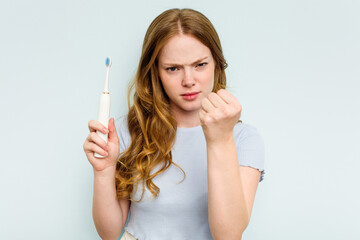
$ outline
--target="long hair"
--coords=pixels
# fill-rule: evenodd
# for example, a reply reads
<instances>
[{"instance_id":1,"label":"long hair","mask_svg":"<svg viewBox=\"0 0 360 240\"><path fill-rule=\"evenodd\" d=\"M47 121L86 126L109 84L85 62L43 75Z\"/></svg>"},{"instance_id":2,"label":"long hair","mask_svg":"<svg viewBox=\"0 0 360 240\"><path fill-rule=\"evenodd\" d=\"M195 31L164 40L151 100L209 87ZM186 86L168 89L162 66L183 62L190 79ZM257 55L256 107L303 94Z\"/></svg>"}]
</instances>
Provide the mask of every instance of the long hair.
<instances>
[{"instance_id":1,"label":"long hair","mask_svg":"<svg viewBox=\"0 0 360 240\"><path fill-rule=\"evenodd\" d=\"M157 197L161 190L153 183L152 179L169 168L173 164L181 170L184 174L184 179L186 174L177 164L172 161L172 153L171 151L175 141L177 127L177 123L170 110L169 99L164 90L159 77L158 68L158 57L162 48L171 37L180 34L187 34L193 36L210 49L215 62L214 83L213 92L226 88L226 80L225 69L227 65L223 55L219 37L215 29L209 20L200 12L190 9L171 9L162 13L153 20L148 29L144 38L141 56L136 75L129 86L128 93L128 102L129 110L127 118L128 127L131 138L130 146L121 154L118 160L116 170L116 190L118 198L126 198L137 202L139 201L129 198L135 184L142 182L143 189L140 202L144 195L145 185L149 189L153 196ZM130 96L135 86L135 91L133 95L133 104L130 108ZM161 169L154 173L151 172L160 163Z\"/></svg>"}]
</instances>

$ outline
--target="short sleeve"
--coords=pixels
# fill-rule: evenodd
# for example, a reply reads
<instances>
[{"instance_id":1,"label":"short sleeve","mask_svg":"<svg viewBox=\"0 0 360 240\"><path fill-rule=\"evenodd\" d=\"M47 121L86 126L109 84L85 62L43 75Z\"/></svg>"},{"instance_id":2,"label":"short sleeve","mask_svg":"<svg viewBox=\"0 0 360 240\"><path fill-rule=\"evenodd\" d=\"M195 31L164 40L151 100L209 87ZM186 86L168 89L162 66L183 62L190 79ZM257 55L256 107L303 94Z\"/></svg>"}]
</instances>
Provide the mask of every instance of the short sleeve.
<instances>
[{"instance_id":1,"label":"short sleeve","mask_svg":"<svg viewBox=\"0 0 360 240\"><path fill-rule=\"evenodd\" d=\"M243 123L239 123L235 125L234 132L234 137L236 142L237 152L239 165L245 166L249 166L257 169L261 172L261 176L259 182L260 182L264 179L265 169L264 171L265 155L265 148L263 139L255 127L249 124Z\"/></svg>"},{"instance_id":2,"label":"short sleeve","mask_svg":"<svg viewBox=\"0 0 360 240\"><path fill-rule=\"evenodd\" d=\"M115 125L118 137L119 137L120 153L121 153L124 151L129 147L130 143L130 136L127 123L127 114L116 119L115 120Z\"/></svg>"}]
</instances>

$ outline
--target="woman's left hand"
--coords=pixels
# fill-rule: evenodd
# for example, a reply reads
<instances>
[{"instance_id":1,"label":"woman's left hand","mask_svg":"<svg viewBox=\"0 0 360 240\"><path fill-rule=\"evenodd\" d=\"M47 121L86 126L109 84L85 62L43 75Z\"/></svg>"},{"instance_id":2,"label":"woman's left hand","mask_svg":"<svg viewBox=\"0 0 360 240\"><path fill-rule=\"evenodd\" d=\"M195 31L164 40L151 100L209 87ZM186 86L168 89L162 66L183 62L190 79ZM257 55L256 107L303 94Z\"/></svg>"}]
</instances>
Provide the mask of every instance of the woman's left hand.
<instances>
[{"instance_id":1,"label":"woman's left hand","mask_svg":"<svg viewBox=\"0 0 360 240\"><path fill-rule=\"evenodd\" d=\"M200 120L207 143L213 143L227 141L233 139L233 130L234 126L240 118L242 108L240 104L236 98L226 90L222 89L216 93L212 92L207 97L202 100L202 106L199 112Z\"/></svg>"}]
</instances>

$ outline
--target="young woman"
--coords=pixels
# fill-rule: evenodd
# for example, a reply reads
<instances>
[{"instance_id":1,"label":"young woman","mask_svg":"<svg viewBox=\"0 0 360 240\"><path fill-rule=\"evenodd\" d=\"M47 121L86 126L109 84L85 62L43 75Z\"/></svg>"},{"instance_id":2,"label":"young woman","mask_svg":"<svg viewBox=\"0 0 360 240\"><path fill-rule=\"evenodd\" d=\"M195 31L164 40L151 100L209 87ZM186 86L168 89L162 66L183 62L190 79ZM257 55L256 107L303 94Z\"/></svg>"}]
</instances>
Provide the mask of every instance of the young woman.
<instances>
[{"instance_id":1,"label":"young woman","mask_svg":"<svg viewBox=\"0 0 360 240\"><path fill-rule=\"evenodd\" d=\"M108 130L100 122L93 120L89 121L89 134L84 144L84 150L94 170L93 218L97 230L102 239L117 239L125 226L125 232L122 239L156 240L169 239L175 240L186 239L240 239L249 222L258 184L262 179L264 172L264 146L262 138L254 127L239 121L242 107L235 97L226 90L225 62L219 38L211 22L202 13L189 9L171 9L164 12L154 19L146 33L137 73L129 90L128 98L129 104L131 91L135 87L133 102L127 115L116 120L110 118ZM96 133L96 129L109 134L107 145ZM106 157L94 158L94 151ZM130 210L129 221L126 221Z\"/></svg>"}]
</instances>

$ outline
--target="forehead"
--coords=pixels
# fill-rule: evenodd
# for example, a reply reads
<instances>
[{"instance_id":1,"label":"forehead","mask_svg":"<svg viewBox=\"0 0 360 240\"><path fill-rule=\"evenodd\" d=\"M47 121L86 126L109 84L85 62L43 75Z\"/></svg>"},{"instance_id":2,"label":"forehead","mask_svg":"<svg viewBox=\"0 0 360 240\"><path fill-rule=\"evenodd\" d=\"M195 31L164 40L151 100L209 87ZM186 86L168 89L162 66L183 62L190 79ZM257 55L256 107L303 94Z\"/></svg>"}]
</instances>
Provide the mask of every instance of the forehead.
<instances>
[{"instance_id":1,"label":"forehead","mask_svg":"<svg viewBox=\"0 0 360 240\"><path fill-rule=\"evenodd\" d=\"M207 56L211 57L211 52L209 48L194 37L190 35L184 34L178 34L169 39L168 41L161 50L159 56L159 62L164 63L188 64L192 63L199 59Z\"/></svg>"}]
</instances>

